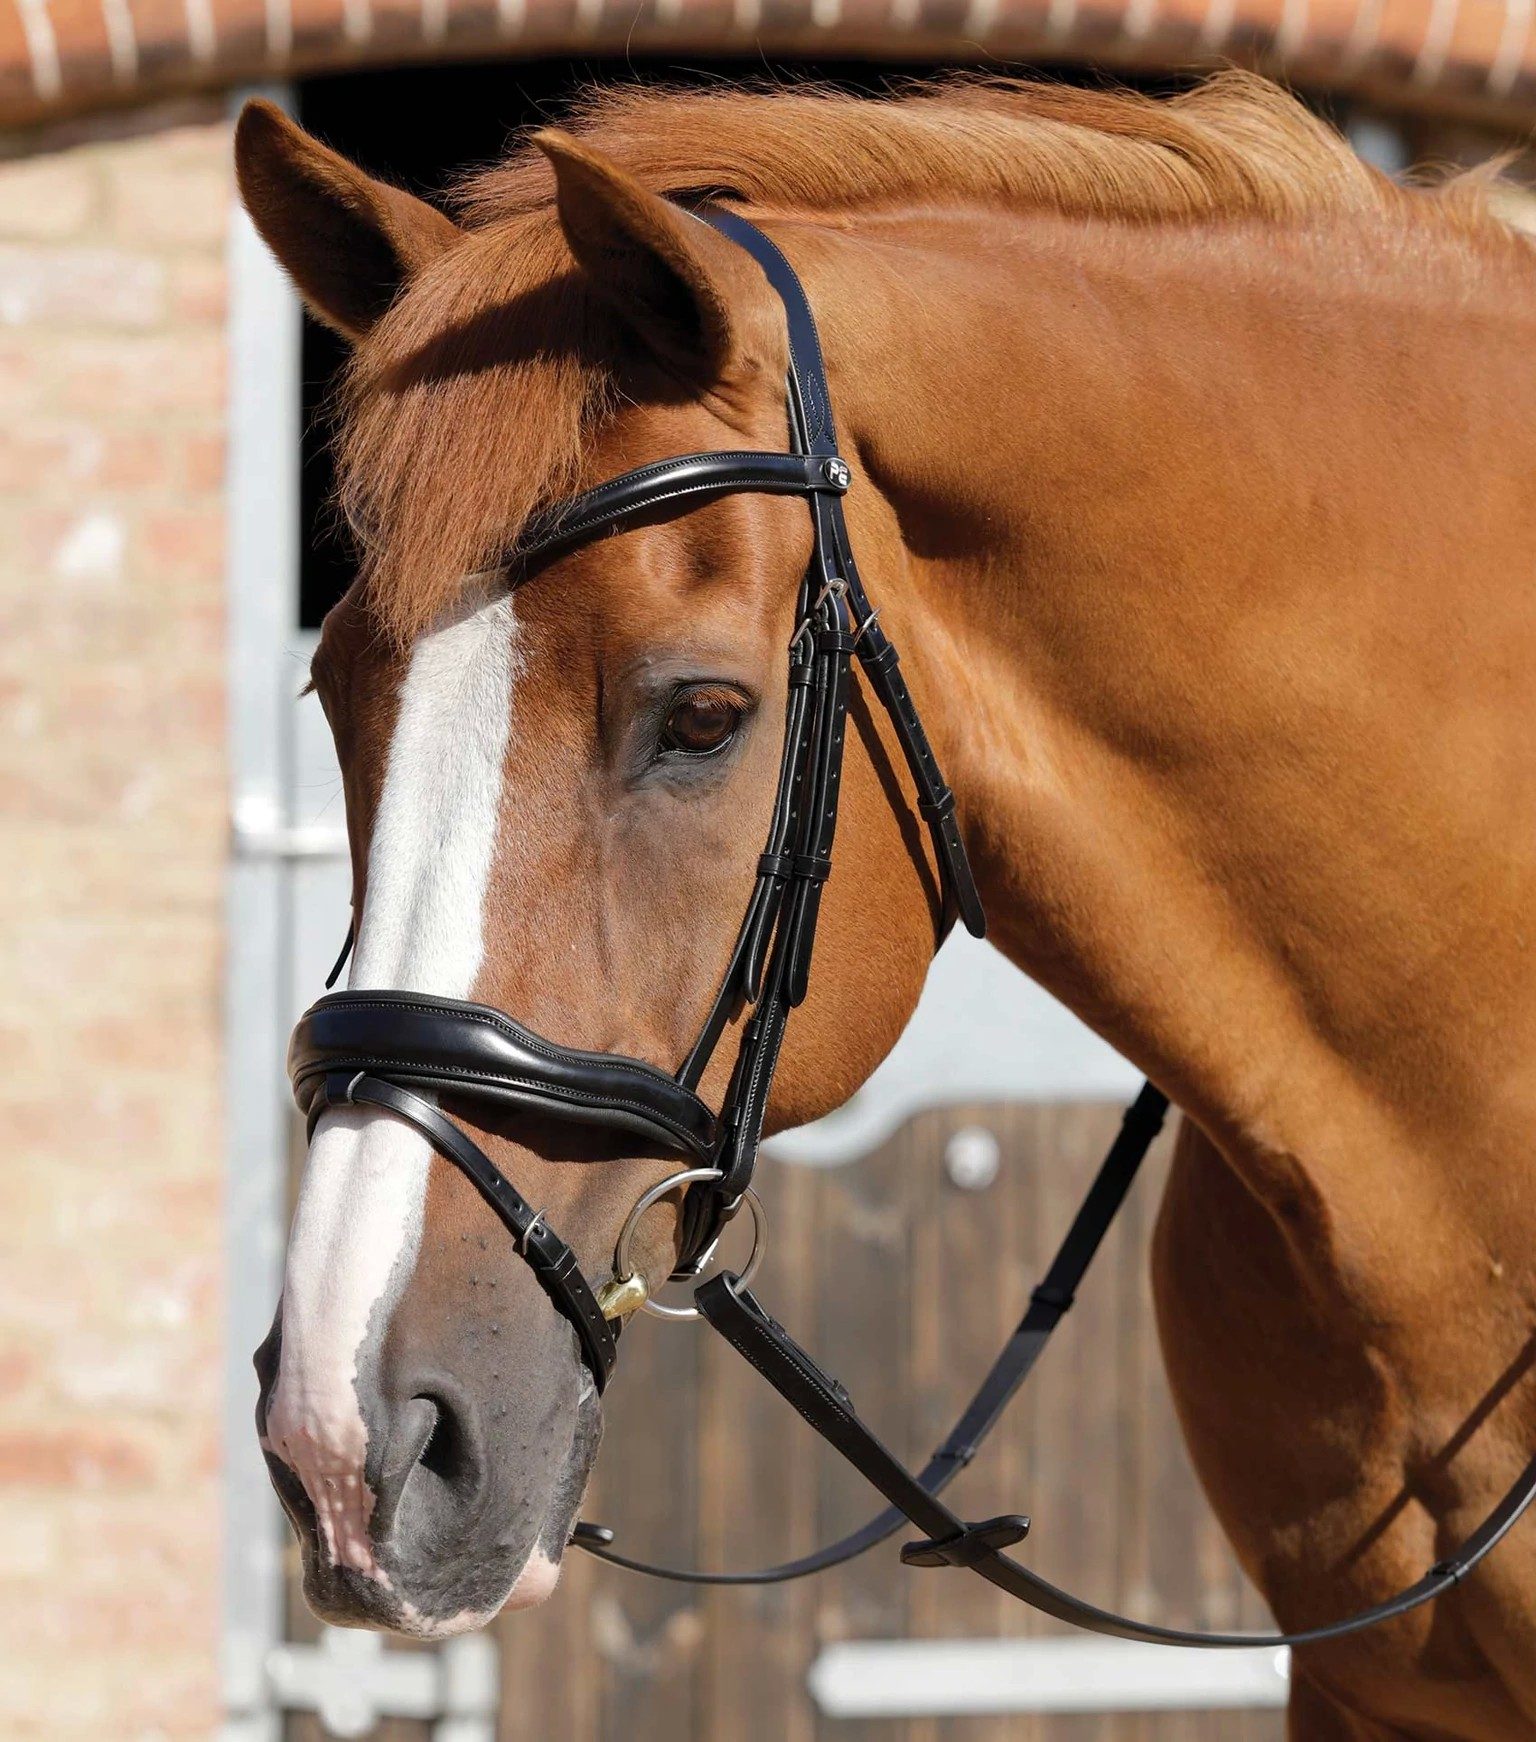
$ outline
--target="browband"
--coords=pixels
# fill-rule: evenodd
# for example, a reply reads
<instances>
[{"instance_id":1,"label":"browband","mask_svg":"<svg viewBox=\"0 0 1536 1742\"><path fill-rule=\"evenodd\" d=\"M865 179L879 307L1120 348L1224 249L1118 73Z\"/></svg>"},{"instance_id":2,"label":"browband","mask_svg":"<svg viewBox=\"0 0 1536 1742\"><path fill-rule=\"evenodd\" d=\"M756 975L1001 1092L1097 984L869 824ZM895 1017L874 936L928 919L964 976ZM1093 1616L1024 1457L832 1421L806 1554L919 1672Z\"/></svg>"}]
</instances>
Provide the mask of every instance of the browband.
<instances>
[{"instance_id":1,"label":"browband","mask_svg":"<svg viewBox=\"0 0 1536 1742\"><path fill-rule=\"evenodd\" d=\"M698 453L668 459L634 469L536 515L525 528L513 556L520 567L587 540L600 532L627 526L642 517L662 514L679 504L690 508L714 496L743 492L784 495L843 494L848 488L851 474L845 462L836 456L773 453L748 450Z\"/></svg>"}]
</instances>

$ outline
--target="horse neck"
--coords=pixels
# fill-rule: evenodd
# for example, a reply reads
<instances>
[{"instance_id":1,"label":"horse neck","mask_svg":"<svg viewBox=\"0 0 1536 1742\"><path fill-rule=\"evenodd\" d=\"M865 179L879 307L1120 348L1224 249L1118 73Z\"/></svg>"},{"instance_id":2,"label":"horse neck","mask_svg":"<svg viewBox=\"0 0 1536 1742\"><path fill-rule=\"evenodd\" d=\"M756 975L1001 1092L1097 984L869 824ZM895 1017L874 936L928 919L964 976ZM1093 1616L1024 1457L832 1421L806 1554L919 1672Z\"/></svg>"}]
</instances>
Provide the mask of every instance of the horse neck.
<instances>
[{"instance_id":1,"label":"horse neck","mask_svg":"<svg viewBox=\"0 0 1536 1742\"><path fill-rule=\"evenodd\" d=\"M1000 947L1176 1097L1262 1190L1369 1204L1384 1185L1437 1199L1486 1191L1527 1148L1536 1113L1536 1007L1529 964L1536 910L1536 770L1527 697L1536 654L1529 553L1535 545L1536 301L1522 244L1397 230L1140 229L974 214L874 222L824 246L820 269L843 423L898 524L906 559L879 576L953 782Z\"/></svg>"}]
</instances>

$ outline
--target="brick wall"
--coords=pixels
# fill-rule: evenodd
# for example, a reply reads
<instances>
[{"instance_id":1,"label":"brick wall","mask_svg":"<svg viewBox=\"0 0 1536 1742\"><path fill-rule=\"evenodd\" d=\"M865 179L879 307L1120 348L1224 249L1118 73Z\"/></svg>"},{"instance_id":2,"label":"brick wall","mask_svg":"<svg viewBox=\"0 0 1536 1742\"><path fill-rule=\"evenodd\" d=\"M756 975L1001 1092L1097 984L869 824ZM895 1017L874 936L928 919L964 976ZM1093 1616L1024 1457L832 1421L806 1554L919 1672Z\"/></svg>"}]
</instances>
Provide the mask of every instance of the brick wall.
<instances>
[{"instance_id":1,"label":"brick wall","mask_svg":"<svg viewBox=\"0 0 1536 1742\"><path fill-rule=\"evenodd\" d=\"M0 1727L7 1738L122 1742L210 1735L217 1721L221 1203L220 1011L225 823L223 580L224 236L231 186L223 106L209 100L7 140L0 175L0 868L6 922L0 933Z\"/></svg>"}]
</instances>

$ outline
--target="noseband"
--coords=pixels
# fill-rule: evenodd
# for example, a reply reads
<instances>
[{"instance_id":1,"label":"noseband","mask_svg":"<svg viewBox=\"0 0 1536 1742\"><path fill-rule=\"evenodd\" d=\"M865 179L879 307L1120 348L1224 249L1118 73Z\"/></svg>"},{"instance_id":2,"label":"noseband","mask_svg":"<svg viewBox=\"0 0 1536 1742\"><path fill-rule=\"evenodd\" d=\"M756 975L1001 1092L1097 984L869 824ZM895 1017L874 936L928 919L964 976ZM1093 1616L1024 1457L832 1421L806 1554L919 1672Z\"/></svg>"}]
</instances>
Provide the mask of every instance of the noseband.
<instances>
[{"instance_id":1,"label":"noseband","mask_svg":"<svg viewBox=\"0 0 1536 1742\"><path fill-rule=\"evenodd\" d=\"M783 303L787 320L789 453L741 451L689 454L639 467L543 512L528 525L512 561L522 571L600 535L737 492L801 496L809 504L814 538L789 651L788 704L775 802L756 878L721 984L697 1041L672 1075L645 1061L561 1046L489 1007L410 992L363 990L325 995L299 1021L290 1044L289 1073L310 1134L327 1108L371 1106L410 1123L483 1194L577 1337L597 1389L605 1387L615 1362L617 1325L646 1295L628 1263L629 1240L646 1205L684 1183L681 1256L673 1278L697 1280L724 1227L747 1201L761 1233L761 1212L750 1187L787 1018L805 998L823 886L831 872L853 661L891 718L938 861L945 931L958 919L978 938L987 928L954 807L900 670L898 654L862 587L842 511L852 472L837 450L826 372L812 312L798 279L773 240L736 214L704 208L693 214L752 255ZM1292 1635L1201 1634L1162 1628L1106 1612L1043 1581L1003 1551L1023 1539L1030 1521L1016 1514L968 1525L938 1498L998 1420L1062 1319L1164 1118L1168 1100L1145 1085L1024 1317L951 1432L918 1475L907 1470L860 1419L849 1397L728 1272L695 1288L696 1309L887 1499L888 1509L849 1536L800 1560L750 1573L705 1573L655 1566L616 1554L603 1527L579 1524L571 1540L612 1562L656 1576L706 1584L774 1584L847 1561L913 1520L926 1534L902 1552L910 1566L965 1566L1031 1607L1094 1632L1161 1643L1219 1647L1293 1644L1355 1632L1425 1603L1469 1573L1536 1498L1536 1458L1475 1533L1404 1593L1344 1621ZM612 1278L594 1290L571 1248L434 1100L445 1092L459 1100L614 1132L685 1164L681 1174L646 1193L625 1225ZM696 1091L729 1021L748 1007L734 1067L718 1113Z\"/></svg>"}]
</instances>

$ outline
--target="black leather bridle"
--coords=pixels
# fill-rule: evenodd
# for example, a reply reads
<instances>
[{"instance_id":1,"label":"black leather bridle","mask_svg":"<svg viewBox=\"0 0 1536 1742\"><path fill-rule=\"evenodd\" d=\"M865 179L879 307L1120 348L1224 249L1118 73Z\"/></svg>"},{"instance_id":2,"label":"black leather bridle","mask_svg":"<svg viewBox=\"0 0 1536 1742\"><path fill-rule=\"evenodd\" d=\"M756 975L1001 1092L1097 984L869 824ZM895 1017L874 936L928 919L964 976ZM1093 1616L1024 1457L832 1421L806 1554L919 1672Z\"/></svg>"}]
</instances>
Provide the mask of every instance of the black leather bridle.
<instances>
[{"instance_id":1,"label":"black leather bridle","mask_svg":"<svg viewBox=\"0 0 1536 1742\"><path fill-rule=\"evenodd\" d=\"M687 1186L678 1279L695 1279L750 1187L787 1016L805 997L822 889L831 869L853 660L894 725L936 853L947 930L957 918L980 937L986 922L947 788L902 676L897 653L862 587L841 507L852 473L837 451L827 379L813 315L798 279L775 243L742 217L715 208L693 214L753 255L785 306L790 354L787 393L791 451L692 454L640 467L544 512L528 525L513 561L521 572L590 538L737 491L801 496L809 503L815 537L790 648L788 705L775 804L755 883L722 983L695 1045L672 1076L650 1063L558 1045L489 1007L404 991L351 991L324 996L300 1020L290 1045L290 1077L311 1133L326 1108L356 1105L381 1109L413 1125L481 1191L576 1334L597 1388L605 1387L616 1358L616 1331L572 1251L482 1150L427 1097L439 1094L620 1132L709 1176ZM939 1496L973 1457L1061 1321L1165 1117L1169 1102L1150 1082L1141 1090L1026 1314L953 1429L920 1473L911 1473L860 1419L849 1397L727 1271L695 1287L696 1308L887 1499L888 1509L842 1540L795 1561L748 1573L708 1573L654 1566L616 1553L608 1529L579 1523L571 1541L619 1565L660 1577L707 1584L774 1584L843 1563L912 1521L926 1534L901 1554L910 1566L966 1566L1031 1607L1095 1632L1162 1643L1219 1647L1300 1644L1360 1630L1425 1603L1467 1575L1536 1499L1535 1457L1480 1528L1404 1593L1340 1622L1289 1635L1210 1634L1163 1628L1109 1613L1049 1585L1002 1551L1024 1539L1030 1520L1017 1514L967 1524ZM750 1007L720 1111L703 1103L696 1088L728 1022Z\"/></svg>"}]
</instances>

